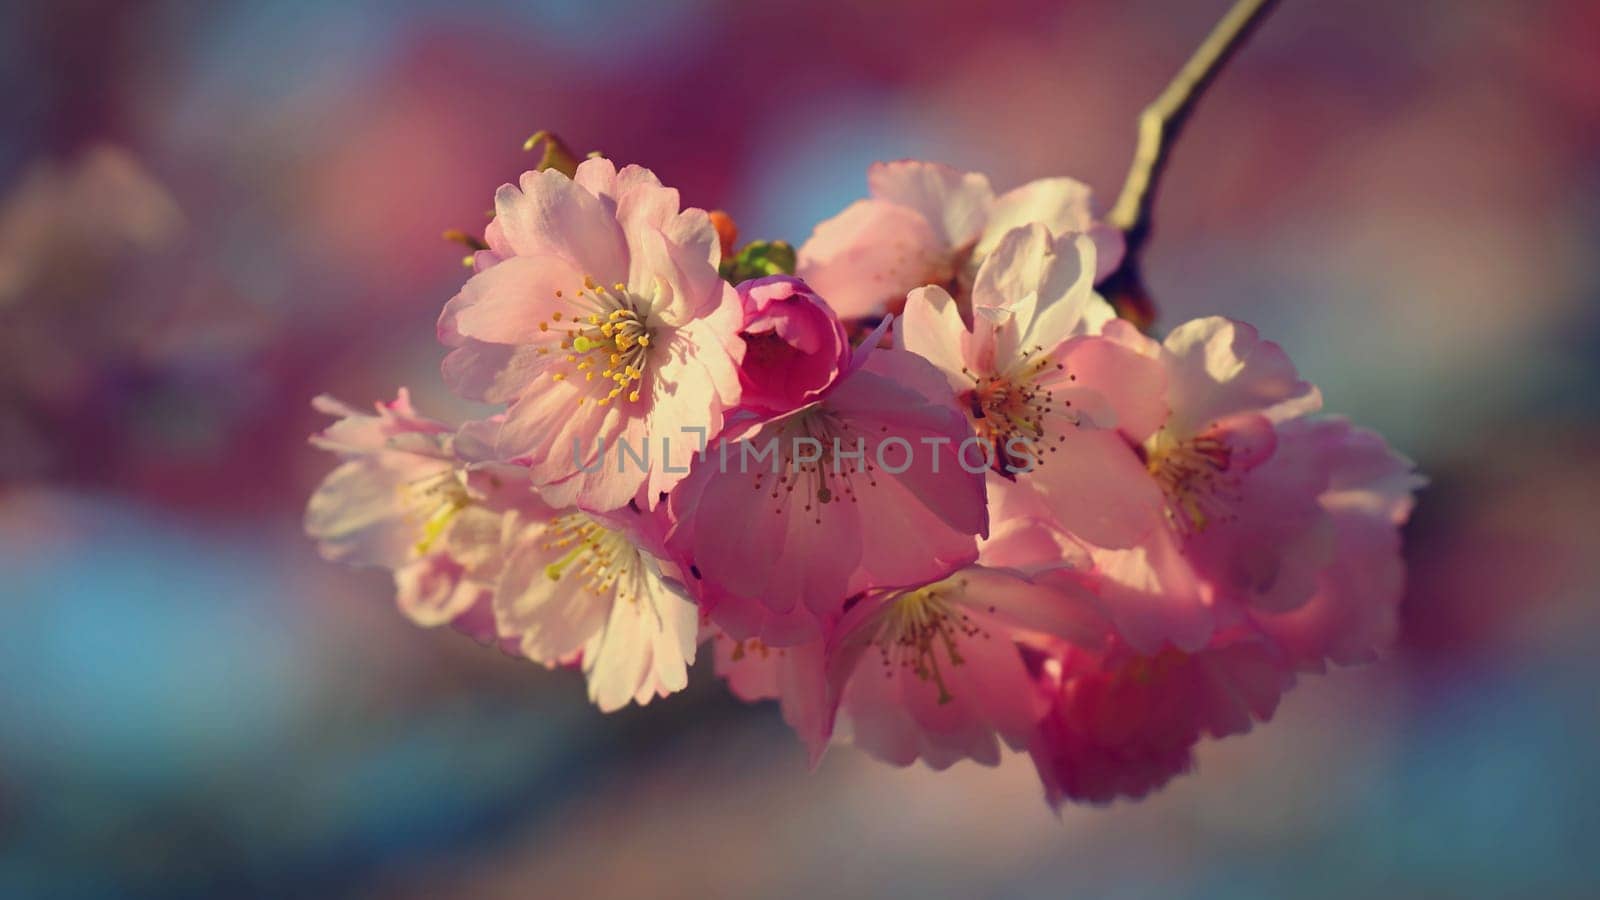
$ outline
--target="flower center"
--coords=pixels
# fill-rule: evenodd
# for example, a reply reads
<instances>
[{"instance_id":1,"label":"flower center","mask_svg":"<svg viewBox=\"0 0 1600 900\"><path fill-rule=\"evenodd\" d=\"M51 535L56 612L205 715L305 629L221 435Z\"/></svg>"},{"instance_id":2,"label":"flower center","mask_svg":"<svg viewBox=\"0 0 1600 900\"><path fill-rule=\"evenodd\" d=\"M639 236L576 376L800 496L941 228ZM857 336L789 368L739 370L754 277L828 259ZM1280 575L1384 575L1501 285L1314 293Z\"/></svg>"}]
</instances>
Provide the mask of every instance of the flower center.
<instances>
[{"instance_id":1,"label":"flower center","mask_svg":"<svg viewBox=\"0 0 1600 900\"><path fill-rule=\"evenodd\" d=\"M779 336L777 330L754 333L743 332L739 335L745 345L744 364L748 367L763 369L790 364L798 354L794 347Z\"/></svg>"},{"instance_id":2,"label":"flower center","mask_svg":"<svg viewBox=\"0 0 1600 900\"><path fill-rule=\"evenodd\" d=\"M962 372L975 386L958 394L958 401L967 413L976 434L994 448L993 467L1002 474L1044 465L1043 453L1056 451L1057 446L1045 444L1052 431L1056 429L1056 445L1066 439L1059 434L1060 423L1051 420L1065 418L1068 427L1076 427L1078 420L1070 400L1057 400L1053 391L1040 383L1043 377L1054 370L1064 370L1064 364L1054 363L1036 346L1006 372L979 375L963 366ZM1031 461L1019 452L1023 448L1031 450ZM1076 376L1068 373L1067 379L1075 382Z\"/></svg>"},{"instance_id":3,"label":"flower center","mask_svg":"<svg viewBox=\"0 0 1600 900\"><path fill-rule=\"evenodd\" d=\"M903 668L922 681L931 681L939 691L938 702L942 704L952 700L940 659L941 652L951 668L963 665L965 660L960 651L960 641L965 638L990 636L959 606L948 599L949 594L965 586L958 580L948 580L903 595L893 600L884 613L872 644L878 648L885 676L892 675L895 667Z\"/></svg>"},{"instance_id":4,"label":"flower center","mask_svg":"<svg viewBox=\"0 0 1600 900\"><path fill-rule=\"evenodd\" d=\"M733 647L730 658L734 662L740 662L748 656L758 656L762 662L766 662L775 654L782 657L785 652L783 648L769 648L759 637L733 641ZM719 636L725 639L732 640L723 635Z\"/></svg>"},{"instance_id":5,"label":"flower center","mask_svg":"<svg viewBox=\"0 0 1600 900\"><path fill-rule=\"evenodd\" d=\"M876 467L863 435L835 414L820 406L785 421L776 430L766 431L740 446L744 459L729 461L728 465L742 467L739 471L754 471L754 490L767 490L777 515L785 515L798 492L803 511L820 526L824 506L834 502L858 502L857 478L868 487L876 487Z\"/></svg>"},{"instance_id":6,"label":"flower center","mask_svg":"<svg viewBox=\"0 0 1600 900\"><path fill-rule=\"evenodd\" d=\"M456 516L472 502L465 486L454 468L446 468L441 471L401 484L400 491L407 520L420 524L421 534L412 549L416 557L426 556L437 543Z\"/></svg>"},{"instance_id":7,"label":"flower center","mask_svg":"<svg viewBox=\"0 0 1600 900\"><path fill-rule=\"evenodd\" d=\"M1152 438L1146 449L1147 468L1160 487L1166 500L1166 516L1178 532L1186 537L1201 532L1213 522L1230 519L1239 497L1240 473L1233 464L1233 450L1224 438L1204 433L1180 442L1161 432Z\"/></svg>"},{"instance_id":8,"label":"flower center","mask_svg":"<svg viewBox=\"0 0 1600 900\"><path fill-rule=\"evenodd\" d=\"M639 401L639 384L648 368L651 331L649 324L650 301L630 292L620 281L608 289L586 277L585 286L569 299L562 291L555 292L558 298L568 300L575 309L573 313L554 312L549 320L539 323L540 330L563 332L558 349L564 352L562 363L572 365L570 369L559 363L553 370L553 379L559 381L581 376L584 382L595 382L598 375L603 394L596 398L597 405L606 406L625 394L630 403ZM589 398L580 397L579 405Z\"/></svg>"},{"instance_id":9,"label":"flower center","mask_svg":"<svg viewBox=\"0 0 1600 900\"><path fill-rule=\"evenodd\" d=\"M615 594L616 599L637 602L642 592L642 568L638 548L623 533L602 525L583 513L570 513L551 521L541 547L546 551L560 554L555 561L545 566L545 574L552 582L569 577L581 578L585 589L597 595Z\"/></svg>"}]
</instances>

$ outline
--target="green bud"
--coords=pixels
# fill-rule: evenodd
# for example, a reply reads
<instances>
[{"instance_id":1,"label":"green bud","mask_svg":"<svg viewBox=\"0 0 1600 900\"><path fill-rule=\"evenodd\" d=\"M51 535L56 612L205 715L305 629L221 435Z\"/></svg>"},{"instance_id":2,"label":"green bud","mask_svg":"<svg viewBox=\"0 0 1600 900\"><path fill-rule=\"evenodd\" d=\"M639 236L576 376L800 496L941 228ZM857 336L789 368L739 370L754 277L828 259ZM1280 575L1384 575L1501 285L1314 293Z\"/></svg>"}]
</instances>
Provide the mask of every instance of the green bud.
<instances>
[{"instance_id":1,"label":"green bud","mask_svg":"<svg viewBox=\"0 0 1600 900\"><path fill-rule=\"evenodd\" d=\"M731 283L736 284L746 280L780 274L793 274L796 266L796 255L793 247L785 241L755 241L742 248L730 259L725 259L720 268L720 274Z\"/></svg>"}]
</instances>

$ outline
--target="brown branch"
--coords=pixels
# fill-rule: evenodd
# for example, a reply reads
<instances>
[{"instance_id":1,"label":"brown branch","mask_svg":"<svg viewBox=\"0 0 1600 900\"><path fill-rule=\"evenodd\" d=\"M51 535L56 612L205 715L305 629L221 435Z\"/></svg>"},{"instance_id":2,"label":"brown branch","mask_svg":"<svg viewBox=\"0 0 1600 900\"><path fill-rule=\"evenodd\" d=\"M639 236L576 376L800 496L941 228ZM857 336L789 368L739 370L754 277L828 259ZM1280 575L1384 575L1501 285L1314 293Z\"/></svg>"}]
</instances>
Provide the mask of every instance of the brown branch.
<instances>
[{"instance_id":1,"label":"brown branch","mask_svg":"<svg viewBox=\"0 0 1600 900\"><path fill-rule=\"evenodd\" d=\"M1121 294L1126 302L1117 304L1120 313L1146 327L1154 314L1139 277L1139 255L1151 232L1151 213L1159 182L1169 160L1170 153L1197 102L1230 59L1270 11L1277 5L1278 0L1237 0L1158 97L1140 114L1138 142L1129 172L1107 222L1125 233L1126 253L1120 266L1105 282L1106 295Z\"/></svg>"}]
</instances>

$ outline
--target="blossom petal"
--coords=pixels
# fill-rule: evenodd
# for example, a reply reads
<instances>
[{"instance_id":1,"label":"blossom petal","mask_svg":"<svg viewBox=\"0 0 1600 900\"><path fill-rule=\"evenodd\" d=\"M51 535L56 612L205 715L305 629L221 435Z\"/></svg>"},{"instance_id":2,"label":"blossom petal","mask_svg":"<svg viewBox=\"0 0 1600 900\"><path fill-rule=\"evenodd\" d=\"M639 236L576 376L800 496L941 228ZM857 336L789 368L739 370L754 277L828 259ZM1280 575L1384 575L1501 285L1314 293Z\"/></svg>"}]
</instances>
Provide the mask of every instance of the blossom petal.
<instances>
[{"instance_id":1,"label":"blossom petal","mask_svg":"<svg viewBox=\"0 0 1600 900\"><path fill-rule=\"evenodd\" d=\"M653 227L638 227L629 232L631 259L627 285L631 290L643 296L652 298L651 319L675 326L708 314L720 303L725 302L723 289L731 287L720 278L715 267L708 262L702 249L672 243L660 229Z\"/></svg>"},{"instance_id":2,"label":"blossom petal","mask_svg":"<svg viewBox=\"0 0 1600 900\"><path fill-rule=\"evenodd\" d=\"M1273 407L1288 405L1296 415L1311 411L1306 402L1315 398L1314 389L1299 377L1293 364L1278 344L1263 340L1252 326L1219 317L1187 321L1173 330L1163 344L1171 373L1168 400L1174 412L1169 429L1181 437L1199 432L1210 422L1237 412L1264 412L1271 416Z\"/></svg>"},{"instance_id":3,"label":"blossom petal","mask_svg":"<svg viewBox=\"0 0 1600 900\"><path fill-rule=\"evenodd\" d=\"M641 554L640 586L630 599L614 599L605 628L589 642L584 651L583 668L588 679L590 700L603 712L616 711L631 701L646 704L650 699L682 690L687 684L687 667L694 659L699 612L677 587L663 578L656 562Z\"/></svg>"},{"instance_id":4,"label":"blossom petal","mask_svg":"<svg viewBox=\"0 0 1600 900\"><path fill-rule=\"evenodd\" d=\"M1120 550L1090 549L1098 577L1096 585L1104 612L1115 622L1119 636L1137 652L1154 653L1169 645L1189 652L1201 648L1212 637L1216 618L1207 600L1206 588L1183 557L1172 533L1164 527L1157 529L1140 545Z\"/></svg>"},{"instance_id":5,"label":"blossom petal","mask_svg":"<svg viewBox=\"0 0 1600 900\"><path fill-rule=\"evenodd\" d=\"M1013 228L1038 223L1055 235L1089 231L1092 224L1091 192L1087 185L1067 177L1052 177L1031 181L999 196L991 207L986 226L976 249L977 255L984 256L992 252L1004 234Z\"/></svg>"},{"instance_id":6,"label":"blossom petal","mask_svg":"<svg viewBox=\"0 0 1600 900\"><path fill-rule=\"evenodd\" d=\"M935 229L936 236L945 247L960 248L974 244L982 232L995 196L988 179L980 173L964 173L947 165L911 160L873 164L867 174L872 197L912 209Z\"/></svg>"},{"instance_id":7,"label":"blossom petal","mask_svg":"<svg viewBox=\"0 0 1600 900\"><path fill-rule=\"evenodd\" d=\"M558 344L565 332L550 329L551 318L572 310L572 300L584 286L584 276L569 263L558 256L516 256L473 276L445 314L453 316L454 330L462 336L499 344Z\"/></svg>"},{"instance_id":8,"label":"blossom petal","mask_svg":"<svg viewBox=\"0 0 1600 900\"><path fill-rule=\"evenodd\" d=\"M953 389L962 389L971 383L962 384L961 369L968 364L962 349L971 339L971 333L962 321L956 302L943 287L929 286L910 291L903 314L896 322L894 333L900 348L923 357L943 371Z\"/></svg>"},{"instance_id":9,"label":"blossom petal","mask_svg":"<svg viewBox=\"0 0 1600 900\"><path fill-rule=\"evenodd\" d=\"M544 525L540 523L528 527L520 536L496 587L493 606L500 635L517 639L521 651L532 660L552 666L569 661L601 631L609 617L610 602L597 602L597 596L586 588L584 580L571 573L552 575L549 567L558 561L565 551L546 546Z\"/></svg>"},{"instance_id":10,"label":"blossom petal","mask_svg":"<svg viewBox=\"0 0 1600 900\"><path fill-rule=\"evenodd\" d=\"M1017 477L1026 480L1048 500L1062 527L1080 539L1101 547L1118 548L1132 547L1160 525L1164 502L1159 489L1126 441L1117 432L1070 427L1058 430L1041 450L1034 470Z\"/></svg>"},{"instance_id":11,"label":"blossom petal","mask_svg":"<svg viewBox=\"0 0 1600 900\"><path fill-rule=\"evenodd\" d=\"M861 200L853 204L834 217L819 224L798 252L797 274L819 293L842 319L862 318L894 312L909 290L928 284L948 282L955 274L951 249L922 216L903 206L879 200Z\"/></svg>"},{"instance_id":12,"label":"blossom petal","mask_svg":"<svg viewBox=\"0 0 1600 900\"><path fill-rule=\"evenodd\" d=\"M346 461L328 475L308 502L304 523L306 532L319 541L323 556L330 560L396 568L407 561L410 548L415 541L414 528L405 522L400 488L414 472L374 459ZM429 471L447 472L448 463L436 463Z\"/></svg>"},{"instance_id":13,"label":"blossom petal","mask_svg":"<svg viewBox=\"0 0 1600 900\"><path fill-rule=\"evenodd\" d=\"M1204 434L1229 446L1233 470L1242 472L1239 485L1230 502L1229 514L1189 537L1184 554L1223 597L1246 608L1282 613L1304 604L1315 592L1320 572L1333 560L1335 537L1332 521L1317 501L1329 484L1331 460L1341 436L1337 427L1306 427L1299 422L1275 431L1264 415L1238 414L1217 421Z\"/></svg>"},{"instance_id":14,"label":"blossom petal","mask_svg":"<svg viewBox=\"0 0 1600 900\"><path fill-rule=\"evenodd\" d=\"M447 387L453 392L467 400L491 403L510 403L528 391L530 387L547 369L551 356L542 346L531 345L517 347L462 338L459 346L447 354L441 365L441 373Z\"/></svg>"},{"instance_id":15,"label":"blossom petal","mask_svg":"<svg viewBox=\"0 0 1600 900\"><path fill-rule=\"evenodd\" d=\"M1330 515L1335 538L1333 563L1321 573L1316 593L1308 603L1287 614L1257 616L1261 626L1277 640L1302 671L1321 671L1325 661L1346 665L1371 661L1393 641L1398 629L1398 608L1403 590L1405 566L1400 551L1399 525L1407 518L1414 501L1412 493L1424 483L1409 460L1390 449L1378 435L1334 420L1320 425L1341 431L1341 444L1332 461L1331 486L1320 501Z\"/></svg>"},{"instance_id":16,"label":"blossom petal","mask_svg":"<svg viewBox=\"0 0 1600 900\"><path fill-rule=\"evenodd\" d=\"M1116 341L1101 337L1078 337L1068 341L1056 357L1063 367L1053 376L1041 379L1040 384L1050 385L1065 396L1070 388L1097 393L1115 411L1113 424L1130 443L1141 444L1167 421L1170 411L1165 399L1168 375L1159 358L1139 353Z\"/></svg>"},{"instance_id":17,"label":"blossom petal","mask_svg":"<svg viewBox=\"0 0 1600 900\"><path fill-rule=\"evenodd\" d=\"M496 223L508 247L518 256L560 256L582 273L605 285L622 280L627 274L628 252L622 230L608 206L586 188L554 170L524 172L519 186L504 185L495 193Z\"/></svg>"}]
</instances>

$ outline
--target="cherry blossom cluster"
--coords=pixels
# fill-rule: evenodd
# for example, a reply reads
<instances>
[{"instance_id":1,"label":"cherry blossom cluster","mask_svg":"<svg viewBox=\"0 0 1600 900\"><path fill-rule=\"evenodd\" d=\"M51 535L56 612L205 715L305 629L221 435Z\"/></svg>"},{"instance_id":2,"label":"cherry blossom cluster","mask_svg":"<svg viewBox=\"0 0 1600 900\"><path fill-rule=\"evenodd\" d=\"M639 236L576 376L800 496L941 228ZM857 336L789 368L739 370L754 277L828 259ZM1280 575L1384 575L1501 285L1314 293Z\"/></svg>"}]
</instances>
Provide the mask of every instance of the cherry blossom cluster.
<instances>
[{"instance_id":1,"label":"cherry blossom cluster","mask_svg":"<svg viewBox=\"0 0 1600 900\"><path fill-rule=\"evenodd\" d=\"M457 426L420 416L404 391L369 414L321 397L316 406L336 419L312 441L341 460L311 498L305 525L328 559L391 570L401 611L421 626L448 625L541 665L581 670L592 702L606 712L683 690L699 652L744 701L775 700L814 760L839 741L894 764L998 763L1002 745L1031 756L1050 804L1141 796L1192 766L1195 745L1264 722L1298 675L1373 659L1393 637L1404 571L1399 534L1422 479L1377 435L1320 413L1321 399L1278 346L1224 317L1187 321L1158 341L1119 317L1095 288L1123 254L1122 235L1092 219L1088 189L1069 178L1046 178L997 195L985 176L912 160L873 166L869 195L818 226L797 254L778 243L737 246L728 217L687 207L647 169L595 157L566 172L546 167L500 188L469 278L438 319L445 381L454 393L498 412Z\"/></svg>"}]
</instances>

